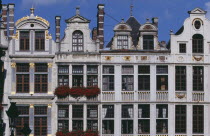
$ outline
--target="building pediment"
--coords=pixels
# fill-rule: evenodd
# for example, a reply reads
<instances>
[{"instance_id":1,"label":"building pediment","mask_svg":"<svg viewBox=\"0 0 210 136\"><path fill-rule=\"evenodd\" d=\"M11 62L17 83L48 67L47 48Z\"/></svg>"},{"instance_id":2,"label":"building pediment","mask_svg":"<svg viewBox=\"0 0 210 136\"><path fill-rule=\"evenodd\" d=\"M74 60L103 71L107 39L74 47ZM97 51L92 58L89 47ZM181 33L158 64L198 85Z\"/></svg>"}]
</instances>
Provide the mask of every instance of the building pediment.
<instances>
[{"instance_id":1,"label":"building pediment","mask_svg":"<svg viewBox=\"0 0 210 136\"><path fill-rule=\"evenodd\" d=\"M189 14L206 14L208 12L200 8L196 8L191 11L188 11Z\"/></svg>"},{"instance_id":2,"label":"building pediment","mask_svg":"<svg viewBox=\"0 0 210 136\"><path fill-rule=\"evenodd\" d=\"M66 23L90 23L90 20L87 19L79 15L76 15L66 20Z\"/></svg>"},{"instance_id":3,"label":"building pediment","mask_svg":"<svg viewBox=\"0 0 210 136\"><path fill-rule=\"evenodd\" d=\"M150 24L145 24L140 27L140 31L157 31L157 29L154 25Z\"/></svg>"}]
</instances>

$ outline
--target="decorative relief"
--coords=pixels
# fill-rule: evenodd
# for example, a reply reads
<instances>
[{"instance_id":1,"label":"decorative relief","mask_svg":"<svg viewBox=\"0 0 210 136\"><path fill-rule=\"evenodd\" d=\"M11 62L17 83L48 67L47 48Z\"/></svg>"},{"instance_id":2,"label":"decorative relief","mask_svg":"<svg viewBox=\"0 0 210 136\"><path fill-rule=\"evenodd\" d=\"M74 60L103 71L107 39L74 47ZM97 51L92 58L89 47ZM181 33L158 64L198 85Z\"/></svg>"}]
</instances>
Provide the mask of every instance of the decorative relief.
<instances>
[{"instance_id":1,"label":"decorative relief","mask_svg":"<svg viewBox=\"0 0 210 136\"><path fill-rule=\"evenodd\" d=\"M202 56L193 56L192 60L195 61L193 60L200 61L204 61L204 57Z\"/></svg>"},{"instance_id":2,"label":"decorative relief","mask_svg":"<svg viewBox=\"0 0 210 136\"><path fill-rule=\"evenodd\" d=\"M51 108L52 106L52 104L48 104L48 108Z\"/></svg>"},{"instance_id":3,"label":"decorative relief","mask_svg":"<svg viewBox=\"0 0 210 136\"><path fill-rule=\"evenodd\" d=\"M186 93L183 93L179 92L181 93L176 93L176 97L180 99L185 98L186 98Z\"/></svg>"},{"instance_id":4,"label":"decorative relief","mask_svg":"<svg viewBox=\"0 0 210 136\"><path fill-rule=\"evenodd\" d=\"M53 64L54 63L48 63L48 68L52 68Z\"/></svg>"},{"instance_id":5,"label":"decorative relief","mask_svg":"<svg viewBox=\"0 0 210 136\"><path fill-rule=\"evenodd\" d=\"M30 104L30 108L34 108L34 104Z\"/></svg>"},{"instance_id":6,"label":"decorative relief","mask_svg":"<svg viewBox=\"0 0 210 136\"><path fill-rule=\"evenodd\" d=\"M30 68L34 68L35 64L36 63L29 63Z\"/></svg>"},{"instance_id":7,"label":"decorative relief","mask_svg":"<svg viewBox=\"0 0 210 136\"><path fill-rule=\"evenodd\" d=\"M168 59L166 58L168 57L162 56L158 56L160 57L156 58L163 62Z\"/></svg>"},{"instance_id":8,"label":"decorative relief","mask_svg":"<svg viewBox=\"0 0 210 136\"><path fill-rule=\"evenodd\" d=\"M50 23L48 21L41 17L37 16L36 15L35 19L39 20L46 24L48 26L50 26Z\"/></svg>"},{"instance_id":9,"label":"decorative relief","mask_svg":"<svg viewBox=\"0 0 210 136\"><path fill-rule=\"evenodd\" d=\"M181 56L180 55L177 59L178 62L183 62L184 60L185 59Z\"/></svg>"},{"instance_id":10,"label":"decorative relief","mask_svg":"<svg viewBox=\"0 0 210 136\"><path fill-rule=\"evenodd\" d=\"M17 29L16 34L15 34L11 37L14 39L19 39L19 31Z\"/></svg>"},{"instance_id":11,"label":"decorative relief","mask_svg":"<svg viewBox=\"0 0 210 136\"><path fill-rule=\"evenodd\" d=\"M148 60L148 56L141 56L141 60L145 61Z\"/></svg>"},{"instance_id":12,"label":"decorative relief","mask_svg":"<svg viewBox=\"0 0 210 136\"><path fill-rule=\"evenodd\" d=\"M128 61L132 60L131 59L131 56L125 56L124 55L123 60Z\"/></svg>"},{"instance_id":13,"label":"decorative relief","mask_svg":"<svg viewBox=\"0 0 210 136\"><path fill-rule=\"evenodd\" d=\"M143 29L146 30L152 30L154 28L150 25L145 25Z\"/></svg>"},{"instance_id":14,"label":"decorative relief","mask_svg":"<svg viewBox=\"0 0 210 136\"><path fill-rule=\"evenodd\" d=\"M110 56L105 56L105 60L110 61L114 58Z\"/></svg>"},{"instance_id":15,"label":"decorative relief","mask_svg":"<svg viewBox=\"0 0 210 136\"><path fill-rule=\"evenodd\" d=\"M11 63L11 67L14 68L16 68L16 63L12 62L14 63Z\"/></svg>"},{"instance_id":16,"label":"decorative relief","mask_svg":"<svg viewBox=\"0 0 210 136\"><path fill-rule=\"evenodd\" d=\"M47 40L52 39L51 33L50 35L48 30L45 31L45 36Z\"/></svg>"},{"instance_id":17,"label":"decorative relief","mask_svg":"<svg viewBox=\"0 0 210 136\"><path fill-rule=\"evenodd\" d=\"M29 19L29 16L25 16L27 17L23 17L16 22L15 25L17 25L21 22L25 20Z\"/></svg>"}]
</instances>

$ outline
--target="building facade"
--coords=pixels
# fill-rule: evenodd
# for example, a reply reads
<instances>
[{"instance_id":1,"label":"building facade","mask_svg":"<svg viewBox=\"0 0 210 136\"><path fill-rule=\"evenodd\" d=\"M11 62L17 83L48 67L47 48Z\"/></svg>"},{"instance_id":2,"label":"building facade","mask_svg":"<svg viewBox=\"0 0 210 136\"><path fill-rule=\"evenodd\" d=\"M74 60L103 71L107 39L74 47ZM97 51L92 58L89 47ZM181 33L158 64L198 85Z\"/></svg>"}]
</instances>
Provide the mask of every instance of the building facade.
<instances>
[{"instance_id":1,"label":"building facade","mask_svg":"<svg viewBox=\"0 0 210 136\"><path fill-rule=\"evenodd\" d=\"M56 37L54 41L48 31L50 27L50 23L43 18L35 15L33 7L29 16L26 16L14 22L14 4L10 4L2 6L2 27L7 29L0 29L1 49L5 51L5 55L1 57L4 67L4 92L2 103L4 107L3 112L3 119L8 124L8 118L6 114L11 102L15 101L21 114L16 121L16 136L22 136L20 131L23 127L24 123L28 123L32 131L31 136L54 136L56 132L65 129L70 131L79 130L88 130L99 131L100 136L210 136L210 132L209 128L210 124L210 94L208 90L210 86L208 83L210 75L210 22L205 16L207 12L199 8L189 11L189 17L185 20L183 25L176 33L170 32L170 42L158 42L158 18L148 19L144 24L140 24L132 14L127 21L122 21L113 28L114 36L104 49L104 19L105 13L103 4L98 4L97 27L91 31L89 27L90 20L87 19L80 15L79 7L76 10L76 15L66 20L66 25L64 37L60 39L60 26L61 16L55 16L55 23ZM57 97L54 93L55 89L62 86L76 87L87 87L98 86L101 90L99 95L91 98L81 97L74 97L68 96L64 98ZM7 124L5 135L8 136L11 132Z\"/></svg>"}]
</instances>

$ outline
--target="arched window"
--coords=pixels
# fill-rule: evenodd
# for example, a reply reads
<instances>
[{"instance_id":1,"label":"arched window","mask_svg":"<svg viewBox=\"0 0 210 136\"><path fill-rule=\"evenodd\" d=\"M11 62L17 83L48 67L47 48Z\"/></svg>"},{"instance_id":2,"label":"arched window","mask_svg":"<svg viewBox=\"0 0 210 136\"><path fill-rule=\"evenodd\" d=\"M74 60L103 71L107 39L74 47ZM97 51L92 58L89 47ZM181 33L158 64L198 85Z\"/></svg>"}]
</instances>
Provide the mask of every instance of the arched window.
<instances>
[{"instance_id":1,"label":"arched window","mask_svg":"<svg viewBox=\"0 0 210 136\"><path fill-rule=\"evenodd\" d=\"M203 40L203 36L200 34L195 34L194 36L193 34L192 41L192 52L195 53L203 53L203 42L204 44Z\"/></svg>"},{"instance_id":2,"label":"arched window","mask_svg":"<svg viewBox=\"0 0 210 136\"><path fill-rule=\"evenodd\" d=\"M79 52L83 51L83 41L84 41L83 37L83 33L80 31L75 31L74 33L73 31L72 42L72 50L75 52Z\"/></svg>"}]
</instances>

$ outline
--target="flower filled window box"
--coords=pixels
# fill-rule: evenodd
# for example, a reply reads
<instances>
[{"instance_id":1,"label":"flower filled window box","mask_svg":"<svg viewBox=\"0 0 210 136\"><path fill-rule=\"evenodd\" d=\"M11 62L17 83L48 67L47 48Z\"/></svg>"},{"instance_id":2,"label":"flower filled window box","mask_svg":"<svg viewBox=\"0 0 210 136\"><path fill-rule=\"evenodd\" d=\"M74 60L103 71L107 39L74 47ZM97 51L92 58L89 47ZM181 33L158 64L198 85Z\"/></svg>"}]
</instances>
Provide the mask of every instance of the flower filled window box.
<instances>
[{"instance_id":1,"label":"flower filled window box","mask_svg":"<svg viewBox=\"0 0 210 136\"><path fill-rule=\"evenodd\" d=\"M69 90L69 95L73 97L74 98L76 98L84 96L85 92L85 88L83 87L74 87Z\"/></svg>"},{"instance_id":2,"label":"flower filled window box","mask_svg":"<svg viewBox=\"0 0 210 136\"><path fill-rule=\"evenodd\" d=\"M98 132L96 132L88 130L89 131L73 131L69 132L63 131L58 131L56 134L56 136L99 136Z\"/></svg>"},{"instance_id":3,"label":"flower filled window box","mask_svg":"<svg viewBox=\"0 0 210 136\"><path fill-rule=\"evenodd\" d=\"M96 97L100 94L100 89L97 87L87 87L85 91L85 95L87 98L91 98Z\"/></svg>"},{"instance_id":4,"label":"flower filled window box","mask_svg":"<svg viewBox=\"0 0 210 136\"><path fill-rule=\"evenodd\" d=\"M70 95L69 94L70 89L69 86L60 86L56 88L54 94L59 98L65 98Z\"/></svg>"}]
</instances>

